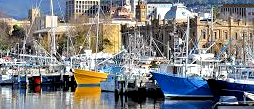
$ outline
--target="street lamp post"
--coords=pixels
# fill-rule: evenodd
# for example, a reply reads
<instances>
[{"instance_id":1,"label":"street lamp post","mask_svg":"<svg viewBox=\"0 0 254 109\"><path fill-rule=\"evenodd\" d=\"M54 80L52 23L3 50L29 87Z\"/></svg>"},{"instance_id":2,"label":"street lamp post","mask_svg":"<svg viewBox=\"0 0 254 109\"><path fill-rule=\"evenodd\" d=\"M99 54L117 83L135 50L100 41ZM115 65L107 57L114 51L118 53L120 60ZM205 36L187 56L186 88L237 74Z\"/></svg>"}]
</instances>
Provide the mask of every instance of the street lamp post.
<instances>
[{"instance_id":1,"label":"street lamp post","mask_svg":"<svg viewBox=\"0 0 254 109\"><path fill-rule=\"evenodd\" d=\"M84 46L80 46L80 54L81 52L81 51L83 47Z\"/></svg>"}]
</instances>

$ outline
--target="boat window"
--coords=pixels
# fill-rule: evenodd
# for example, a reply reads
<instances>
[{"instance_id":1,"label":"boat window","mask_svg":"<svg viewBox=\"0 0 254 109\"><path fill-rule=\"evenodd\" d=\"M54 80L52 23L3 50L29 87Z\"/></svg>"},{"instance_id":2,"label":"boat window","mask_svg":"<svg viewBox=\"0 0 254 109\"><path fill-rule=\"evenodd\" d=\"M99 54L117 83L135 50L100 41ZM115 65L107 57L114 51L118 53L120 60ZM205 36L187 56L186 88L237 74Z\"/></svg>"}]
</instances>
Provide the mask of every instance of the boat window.
<instances>
[{"instance_id":1,"label":"boat window","mask_svg":"<svg viewBox=\"0 0 254 109\"><path fill-rule=\"evenodd\" d=\"M249 77L254 77L254 76L253 72L249 72Z\"/></svg>"},{"instance_id":2,"label":"boat window","mask_svg":"<svg viewBox=\"0 0 254 109\"><path fill-rule=\"evenodd\" d=\"M242 74L245 75L248 73L245 71L243 71Z\"/></svg>"}]
</instances>

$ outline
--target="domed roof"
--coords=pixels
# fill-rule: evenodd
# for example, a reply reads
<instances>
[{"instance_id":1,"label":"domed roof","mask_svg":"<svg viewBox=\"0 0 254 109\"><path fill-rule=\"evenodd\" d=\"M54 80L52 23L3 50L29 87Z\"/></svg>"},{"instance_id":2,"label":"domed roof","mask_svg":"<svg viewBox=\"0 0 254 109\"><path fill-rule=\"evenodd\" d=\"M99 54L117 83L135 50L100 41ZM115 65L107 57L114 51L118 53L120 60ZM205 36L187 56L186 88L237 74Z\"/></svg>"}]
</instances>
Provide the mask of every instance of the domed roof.
<instances>
[{"instance_id":1,"label":"domed roof","mask_svg":"<svg viewBox=\"0 0 254 109\"><path fill-rule=\"evenodd\" d=\"M182 3L177 3L173 5L169 11L165 14L164 19L170 20L175 18L176 20L181 19L179 20L183 20L187 19L187 15L188 16L192 18L194 17L192 13L188 10L186 9L186 5L185 7Z\"/></svg>"}]
</instances>

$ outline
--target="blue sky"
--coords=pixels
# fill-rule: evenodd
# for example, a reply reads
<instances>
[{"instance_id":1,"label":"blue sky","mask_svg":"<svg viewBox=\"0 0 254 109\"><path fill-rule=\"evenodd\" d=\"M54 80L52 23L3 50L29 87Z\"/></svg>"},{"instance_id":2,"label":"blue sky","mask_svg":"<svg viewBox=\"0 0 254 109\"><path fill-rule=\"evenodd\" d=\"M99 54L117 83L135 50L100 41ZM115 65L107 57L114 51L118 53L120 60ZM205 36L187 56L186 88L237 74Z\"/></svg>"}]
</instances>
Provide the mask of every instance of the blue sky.
<instances>
[{"instance_id":1,"label":"blue sky","mask_svg":"<svg viewBox=\"0 0 254 109\"><path fill-rule=\"evenodd\" d=\"M4 12L5 13L17 19L27 18L28 14L28 10L36 6L37 3L38 5L40 1L41 1L41 5L40 8L42 12L42 14L48 14L50 11L50 0L5 0L0 0L0 10L1 8ZM58 1L64 13L65 4L64 6L65 0L53 0L54 2L54 11L55 9L56 13L60 13L60 9L58 3Z\"/></svg>"}]
</instances>

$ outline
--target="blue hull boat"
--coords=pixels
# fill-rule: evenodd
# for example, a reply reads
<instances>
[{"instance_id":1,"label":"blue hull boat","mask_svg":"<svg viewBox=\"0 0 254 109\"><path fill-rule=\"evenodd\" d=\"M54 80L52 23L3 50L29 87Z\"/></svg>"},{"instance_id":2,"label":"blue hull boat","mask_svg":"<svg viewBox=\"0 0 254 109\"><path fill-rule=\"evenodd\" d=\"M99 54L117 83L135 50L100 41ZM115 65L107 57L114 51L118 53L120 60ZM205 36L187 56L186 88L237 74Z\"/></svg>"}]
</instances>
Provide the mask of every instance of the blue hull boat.
<instances>
[{"instance_id":1,"label":"blue hull boat","mask_svg":"<svg viewBox=\"0 0 254 109\"><path fill-rule=\"evenodd\" d=\"M225 89L235 91L240 91L245 92L254 93L254 83L253 83L254 81L250 81L252 82L252 84L248 84L247 81L249 80L244 80L247 82L245 83L230 82L221 80L217 80L218 84L220 84L223 89Z\"/></svg>"},{"instance_id":2,"label":"blue hull boat","mask_svg":"<svg viewBox=\"0 0 254 109\"><path fill-rule=\"evenodd\" d=\"M203 98L212 98L213 96L210 89L208 84L207 81L200 77L187 77L189 78L183 77L178 77L173 75L173 74L158 72L151 72L153 76L156 80L162 91L165 97L181 97L186 98L184 97Z\"/></svg>"},{"instance_id":3,"label":"blue hull boat","mask_svg":"<svg viewBox=\"0 0 254 109\"><path fill-rule=\"evenodd\" d=\"M245 80L245 83L239 82L231 82L223 80L219 80L212 79L208 80L209 85L212 91L212 92L216 98L219 98L219 96L236 96L239 101L243 101L244 99L244 92L253 93L254 93L254 85L253 81L251 81Z\"/></svg>"}]
</instances>

